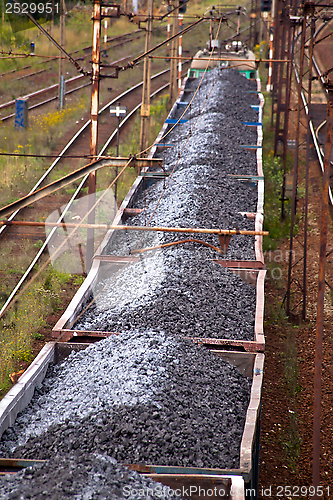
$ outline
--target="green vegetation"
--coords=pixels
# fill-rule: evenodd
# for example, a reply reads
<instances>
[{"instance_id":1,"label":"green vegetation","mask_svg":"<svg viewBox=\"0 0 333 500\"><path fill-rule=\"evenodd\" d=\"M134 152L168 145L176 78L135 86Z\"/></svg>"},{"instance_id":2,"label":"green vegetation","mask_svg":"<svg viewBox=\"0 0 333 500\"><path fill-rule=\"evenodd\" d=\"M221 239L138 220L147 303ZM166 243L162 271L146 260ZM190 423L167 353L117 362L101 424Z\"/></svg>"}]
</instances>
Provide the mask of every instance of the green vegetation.
<instances>
[{"instance_id":1,"label":"green vegetation","mask_svg":"<svg viewBox=\"0 0 333 500\"><path fill-rule=\"evenodd\" d=\"M86 100L82 98L71 105L66 107L62 112L58 111L51 112L47 114L29 118L29 129L16 131L14 135L6 126L0 126L0 152L7 153L15 153L34 154L47 155L51 154L60 137L72 127L72 121L81 116L86 106ZM29 192L31 188L49 165L49 159L25 157L0 156L0 174L2 181L0 187L0 196L2 205L5 205L21 197Z\"/></svg>"},{"instance_id":2,"label":"green vegetation","mask_svg":"<svg viewBox=\"0 0 333 500\"><path fill-rule=\"evenodd\" d=\"M50 268L39 281L32 284L21 297L15 308L10 309L5 318L0 320L0 396L4 394L10 387L9 374L20 369L32 360L32 346L34 339L42 340L43 336L38 331L41 327L45 325L45 318L51 312L57 309L60 300L62 287L71 280L71 276L67 274L57 272L52 268Z\"/></svg>"},{"instance_id":3,"label":"green vegetation","mask_svg":"<svg viewBox=\"0 0 333 500\"><path fill-rule=\"evenodd\" d=\"M284 208L285 212L285 219L281 219L282 204L281 200L283 180L283 167L281 158L274 156L274 132L271 128L271 95L265 95L264 135L263 148L263 168L265 179L265 216L264 229L269 231L269 237L264 237L263 249L266 251L268 274L271 278L270 283L274 290L275 300L270 293L270 299L265 305L265 322L275 327L274 334L279 336L281 340L281 349L273 354L282 362L282 376L281 380L282 392L285 396L288 410L286 423L282 427L279 423L276 438L284 454L284 462L293 472L297 473L302 441L300 434L297 409L297 405L301 390L298 375L297 328L289 322L284 309L282 299L285 294L286 279L283 252L278 249L283 240L290 237L291 200L285 200ZM287 160L287 173L292 170L292 158L288 153ZM297 223L293 233L297 232ZM270 259L273 254L277 259ZM274 275L281 277L274 280Z\"/></svg>"},{"instance_id":4,"label":"green vegetation","mask_svg":"<svg viewBox=\"0 0 333 500\"><path fill-rule=\"evenodd\" d=\"M286 461L291 470L297 473L297 469L298 465L302 441L298 427L297 399L302 389L298 381L298 363L297 342L294 329L298 327L292 326L285 320L286 330L285 347L282 353L282 357L284 362L284 383L289 406L288 413L289 421L287 427L282 430L281 439Z\"/></svg>"},{"instance_id":5,"label":"green vegetation","mask_svg":"<svg viewBox=\"0 0 333 500\"><path fill-rule=\"evenodd\" d=\"M282 160L278 157L274 157L274 131L270 129L271 115L271 97L265 94L265 111L263 123L264 134L263 149L263 168L265 179L265 209L264 230L268 230L270 235L264 237L263 246L263 251L276 250L279 240L290 236L290 224L291 204L290 200L285 200L284 209L285 207L285 217L282 221L281 216L282 203L281 200L283 180L283 171ZM289 154L287 157L287 172L289 172L291 165L291 158Z\"/></svg>"}]
</instances>

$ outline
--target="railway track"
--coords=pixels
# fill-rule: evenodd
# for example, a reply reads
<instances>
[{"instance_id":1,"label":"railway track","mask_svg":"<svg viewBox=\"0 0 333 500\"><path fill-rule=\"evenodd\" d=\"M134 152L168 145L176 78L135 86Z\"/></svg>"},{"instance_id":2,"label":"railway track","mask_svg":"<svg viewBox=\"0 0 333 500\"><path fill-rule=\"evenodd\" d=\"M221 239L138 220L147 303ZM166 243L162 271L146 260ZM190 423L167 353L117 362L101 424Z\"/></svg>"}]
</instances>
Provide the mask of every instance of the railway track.
<instances>
[{"instance_id":1,"label":"railway track","mask_svg":"<svg viewBox=\"0 0 333 500\"><path fill-rule=\"evenodd\" d=\"M16 69L6 73L2 73L1 78L5 79L14 75L15 73L15 77L11 81L18 81L26 78L30 78L37 75L41 74L43 72L47 71L47 69L43 69L39 70L26 74L25 73L26 70L32 68L32 65L28 65L20 70ZM133 41L137 35L140 37L139 33L143 35L144 31L139 29L132 32L125 33L114 37L108 37L107 42L107 50L120 46L117 44L111 47L109 45L119 41L121 46L128 41ZM92 45L87 46L69 53L72 57L81 52L85 53L85 57L91 55ZM58 57L50 58L46 61L42 61L36 64L36 66L49 64L51 62L58 61ZM83 59L82 56L75 60L81 61ZM128 37L131 39L125 41Z\"/></svg>"},{"instance_id":2,"label":"railway track","mask_svg":"<svg viewBox=\"0 0 333 500\"><path fill-rule=\"evenodd\" d=\"M142 81L119 95L100 109L99 116L108 117L101 125L99 131L99 156L103 155L116 139L116 120L110 116L109 107L126 98L129 113L120 125L120 134L126 133L126 128L130 120L141 107L141 95ZM10 227L0 227L0 238L5 241L17 241L18 246L24 240L43 242L40 248L7 299L0 312L0 317L4 314L21 288L28 279L33 269L49 246L57 230L52 230L46 238L44 228ZM36 191L43 185L56 168L61 168L63 163L70 164L71 169L75 170L82 161L78 158L66 158L67 155L81 157L89 157L89 139L88 141L90 120L88 120L64 147L50 167L36 184L30 192ZM52 196L51 200L37 202L28 210L16 211L8 218L13 221L18 215L28 220L37 220L41 213L51 213L57 210L62 206L61 215L57 222L62 221L77 199L81 196L87 180L86 175L77 186L69 201L66 194ZM152 91L151 98L153 98L168 88L169 83L167 83L169 70L167 69L152 76L151 87ZM110 135L110 127L113 131Z\"/></svg>"},{"instance_id":3,"label":"railway track","mask_svg":"<svg viewBox=\"0 0 333 500\"><path fill-rule=\"evenodd\" d=\"M3 226L0 230L0 237L4 242L14 241L16 245L16 253L21 254L21 242L26 241L35 242L40 248L30 264L21 277L20 277L1 310L1 315L5 312L21 287L25 283L34 267L45 251L52 235L45 242L45 232L37 228L31 231L22 229L18 231L7 232ZM89 133L88 129L90 122L89 119L75 135L73 139L66 145L64 145L60 154L33 188L31 192L41 187L54 172L57 168L61 169L63 163L66 163L65 169L69 168L75 169L80 162L79 159L74 158L63 160L64 155L76 156L81 158L89 155L88 145L89 141L88 137ZM104 118L101 121L99 132L99 147L102 152L110 145L111 140L109 140L110 132L108 122L109 124L111 119L111 127L116 127L116 119L112 119L108 112L108 108L111 103L115 103L123 98L129 99L128 106L137 109L141 100L141 84L137 84L133 88L118 95L107 104L100 111L100 116L107 115L107 121L103 124ZM64 212L67 212L76 199L81 196L81 190L86 185L82 181L77 187L72 198L68 202L68 195L64 193L53 196L46 202L34 204L34 208L26 209L24 213L25 218L37 220L40 216L40 210L47 213L51 213L60 206L64 206ZM167 82L167 74L169 70L158 72L158 75L152 79L152 90L158 93L161 86L156 82L157 77ZM24 215L14 213L10 218L12 220L16 217L22 217ZM153 63L153 67L160 67L160 64ZM126 77L121 85L126 86ZM47 103L55 99L54 97L46 101ZM79 87L81 88L91 83L88 83ZM111 135L114 139L115 132ZM124 127L128 125L124 122ZM122 37L116 37L117 40ZM40 104L35 105L37 108Z\"/></svg>"},{"instance_id":4,"label":"railway track","mask_svg":"<svg viewBox=\"0 0 333 500\"><path fill-rule=\"evenodd\" d=\"M315 46L315 52L312 58L314 70L316 74L316 78L321 86L321 98L316 93L316 99L310 103L306 92L302 91L301 95L303 107L309 124L311 135L321 172L323 173L324 169L324 153L323 149L325 138L323 127L323 123L326 119L327 103L327 92L325 86L325 80L323 76L330 68L330 60L325 56L332 47L333 39L330 37L325 39L323 46L319 44ZM315 34L315 39L320 38L324 38L328 30L332 30L332 20L331 22L322 24ZM299 62L294 60L294 69L296 80L299 84L300 76ZM333 206L333 178L331 174L329 193L329 198L331 206ZM320 137L317 132L318 126L321 133ZM300 33L296 37L295 42L299 39Z\"/></svg>"},{"instance_id":5,"label":"railway track","mask_svg":"<svg viewBox=\"0 0 333 500\"><path fill-rule=\"evenodd\" d=\"M28 95L24 96L35 103L29 107L29 111L33 110L39 107L50 103L58 99L58 83L54 83L54 84L27 94ZM81 75L77 75L66 79L66 95L69 95L86 87L91 84L89 76ZM123 35L112 38L109 42L108 51L121 48L126 44L131 43L141 38L141 31L134 36L128 37L132 33L127 33ZM7 102L0 104L0 110L9 109L15 107L15 99ZM128 59L134 55L132 54L114 61L109 64L118 64L123 63ZM9 114L0 118L0 121L4 122L16 116L14 112ZM40 98L44 99L45 94L56 94L45 100L39 101ZM90 46L80 50L87 52L91 50L91 46ZM43 80L44 82L48 75L43 75ZM114 41L118 42L110 46L110 42L114 42ZM42 82L35 82L36 86ZM32 72L29 76L35 75ZM50 67L48 71L53 70ZM40 70L37 74L41 74ZM21 81L24 77L20 77ZM80 51L75 51L75 53Z\"/></svg>"},{"instance_id":6,"label":"railway track","mask_svg":"<svg viewBox=\"0 0 333 500\"><path fill-rule=\"evenodd\" d=\"M130 331L115 335L110 331L104 344L91 346L89 351L79 354L81 368L76 375L87 388L86 375L94 382L100 379L97 371L91 376L86 361L90 353L100 368L104 386L110 399L109 380L119 380L118 398L127 392L126 418L117 404L110 410L104 407L103 420L99 421L100 412L97 406L93 412L97 420L93 423L88 415L80 430L82 436L89 436L89 443L99 442L94 432L100 433L100 425L105 426L106 442L111 443L112 436L117 436L117 449L126 451L123 455L116 453L118 462L131 463L130 467L170 486L187 484L183 481L193 481L193 485L205 485L209 488L224 484L229 496L232 487L234 500L244 498L244 487L257 488L257 458L256 453L259 436L259 415L263 365L263 354L258 352L258 342L250 341L254 353L244 352L244 332L249 328L249 334L263 345L262 320L262 306L257 292L256 327L252 324L253 302L257 290L261 290L261 279L263 270L259 270L256 288L242 280L220 264L211 261L211 250L193 246L181 249L165 248L162 253L150 254L132 265L145 269L145 279L134 273L141 285L137 287L129 282L124 285L134 293L128 308L129 314L142 288L149 300L145 302L145 307L152 306L156 313L138 315L142 320L146 317L153 321L159 306L154 303L165 287L166 296L161 297L161 306L175 302L169 313L159 314L161 329L158 334L151 330L135 333ZM175 215L183 226L187 219L195 217L195 225L204 221L217 227L226 223L225 217L230 217L231 226L240 223L253 227L256 223L237 214L238 210L255 211L261 204L262 178L257 180L258 191L240 183L238 179L228 176L231 160L235 168L240 168L242 174L261 175L260 137L258 137L258 154L255 156L241 148L242 140L256 141L256 133L261 134L261 127L248 128L238 120L261 118L259 106L251 109L253 102L257 103L257 94L243 92L241 99L236 102L239 115L235 118L233 96L237 86L234 82L215 86L214 81L217 71L207 82L203 92L187 110L185 129L177 126L167 137L173 148L167 143L163 154L166 169L172 181L163 199L160 216L169 224ZM223 344L224 329L217 328L215 320L202 313L202 309L215 310L215 304L233 317L237 302L234 297L227 306L227 296L222 296L226 291L229 298L246 290L248 294L239 308L248 310L251 319L239 318L241 324L230 326L230 332L239 336L239 351L229 337L227 344ZM149 176L142 175L136 182L118 213L118 223L125 214L125 208L140 210L144 207L150 215L151 209L156 206L156 194L154 189L145 189ZM46 346L37 363L41 370L35 380L42 380L48 361L63 358L65 354L61 349L76 350L87 346L85 336L92 340L92 331L85 332L80 325L78 329L76 343L57 342ZM105 258L100 268L100 277L109 278L102 271L112 274L112 268L124 253L127 243L125 238L116 252L102 252ZM62 423L54 426L52 440L59 440L58 454L63 457L65 466L68 471L64 449L74 436L76 449L81 450L81 444L76 438L76 429L72 429L71 437L67 441L60 438L63 428ZM201 331L207 333L212 328L211 334L219 332L220 339L205 339L208 350L184 339L184 335ZM145 436L139 434L140 446L135 445L137 450L146 449L150 455L143 459L138 453L134 458L126 454L129 449L123 438L136 443L137 425L145 429ZM221 426L227 424L230 430L231 421L244 419L244 408L247 415L241 439L228 432L221 432ZM169 118L177 121L182 113L181 106L192 98L195 82L180 97L181 105L175 104ZM85 293L89 295L89 288L95 279L97 258L94 269L77 298L75 308L81 308ZM248 259L260 257L254 247L260 248L253 240L248 240L242 248ZM169 270L154 279L151 273L160 273L159 257L166 258L170 265ZM128 384L138 374L138 392L126 389L121 380L124 375ZM107 426L112 422L124 423L127 417L133 424L122 431ZM156 142L155 152L170 127L166 122ZM49 445L43 440L47 434L38 438L46 459ZM167 326L161 321L168 322L168 329L174 329L178 324L179 330L176 336L172 330L165 336L162 330ZM235 242L230 247L228 257L234 258L239 248ZM218 97L222 87L226 103L224 109ZM223 116L224 129L218 131L218 142L215 131ZM239 86L246 85L244 78L234 74ZM221 286L207 299L215 285L216 278ZM190 441L195 438L196 452L192 455ZM104 402L101 386L100 398L94 398L97 405ZM38 458L35 449L31 449L30 461ZM69 390L80 387L73 380L68 386ZM233 283L232 289L224 290L226 280ZM158 196L163 188L163 181L156 185ZM1 464L6 467L15 466L12 461L8 460ZM202 106L210 97L211 101L203 114ZM116 455L106 446L103 453L112 456ZM195 295L199 289L204 294L200 301ZM192 279L197 279L195 286L186 289ZM189 323L189 318L198 313L197 321ZM115 239L108 233L106 246ZM242 194L236 201L233 189ZM71 329L71 338L75 339L76 330ZM160 444L155 447L155 440L161 436ZM184 309L185 302L190 306L191 312ZM142 366L149 370L146 374L140 370ZM91 407L87 400L82 409ZM138 207L132 206L137 196ZM236 396L238 409L233 409ZM167 427L171 438L163 432ZM215 468L213 478L211 474L211 465ZM54 335L66 333L54 330ZM126 360L117 363L115 357ZM87 397L94 393L88 388ZM199 183L200 189L196 192L196 183ZM90 446L86 453L94 452ZM186 145L187 140L192 142L186 149ZM80 320L75 312L73 319ZM232 140L228 136L233 129ZM63 410L57 413L65 417ZM219 408L226 403L225 410ZM211 439L214 443L213 447L209 445ZM249 267L254 261L248 260ZM229 415L226 421L222 416ZM184 148L187 153L182 157ZM246 326L248 320L252 326ZM60 398L54 398L61 404ZM95 357L98 350L100 357ZM15 465L24 466L23 462ZM236 119L239 126L235 128ZM229 390L232 386L232 396Z\"/></svg>"}]
</instances>

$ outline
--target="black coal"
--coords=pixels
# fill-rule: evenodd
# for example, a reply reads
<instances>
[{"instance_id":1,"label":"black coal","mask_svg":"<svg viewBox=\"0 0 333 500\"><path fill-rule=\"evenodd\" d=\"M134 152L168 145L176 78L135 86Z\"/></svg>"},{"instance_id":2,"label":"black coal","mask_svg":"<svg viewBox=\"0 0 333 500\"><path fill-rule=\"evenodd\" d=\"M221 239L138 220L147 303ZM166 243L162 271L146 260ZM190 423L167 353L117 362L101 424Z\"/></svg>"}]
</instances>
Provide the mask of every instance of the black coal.
<instances>
[{"instance_id":1,"label":"black coal","mask_svg":"<svg viewBox=\"0 0 333 500\"><path fill-rule=\"evenodd\" d=\"M216 355L190 341L179 339L174 344L169 346L168 353L159 362L165 371L161 378L158 392L152 394L150 402L145 404L112 405L112 400L104 402L101 410L92 412L83 418L66 419L64 423L50 426L47 431L35 437L30 437L26 444L15 449L11 456L23 458L46 459L73 453L78 449L82 453L98 453L110 455L119 462L183 466L226 468L234 468L239 466L239 451L250 393L251 380L239 373L238 369ZM26 429L27 418L18 418L13 428L6 431L3 441L2 454L9 454L8 444L12 445ZM47 403L41 401L47 413L47 405L54 404L54 391L50 391ZM158 343L163 341L160 337L149 334L146 339ZM96 380L96 375L92 373L91 390L103 380ZM147 372L152 368L146 361L141 369ZM41 398L36 398L32 405L38 408ZM78 400L81 396L73 389L73 393ZM30 417L33 426L34 414L30 411ZM124 338L124 346L130 341ZM133 346L133 356L137 355ZM87 359L91 355L87 351ZM140 365L140 356L137 361Z\"/></svg>"},{"instance_id":2,"label":"black coal","mask_svg":"<svg viewBox=\"0 0 333 500\"><path fill-rule=\"evenodd\" d=\"M188 122L178 126L166 137L166 142L175 145L163 153L164 166L167 171L175 170L160 200L166 181L160 181L144 191L136 202L136 207L145 208L144 212L130 220L130 225L146 225L193 227L240 229L254 229L254 223L238 213L256 211L257 193L255 188L243 183L228 174L256 175L256 158L254 153L243 150L240 145L256 143L256 129L240 122L257 120L257 114L249 105L257 102L256 95L247 92L255 87L236 71L228 70L223 72L216 81L216 69L205 78L200 99L197 95L185 117ZM142 328L193 336L250 340L254 340L255 289L228 270L213 262L214 258L221 258L221 254L196 243L183 245L141 254L139 262L130 265L119 275L119 268L104 266L100 274L100 282L93 291L94 305L75 323L75 328L84 330L127 331ZM145 233L133 232L121 233L117 231L108 246L106 253L117 255L129 255L138 248L145 248L193 237L220 248L218 236L160 233ZM241 260L255 259L253 236L234 236L231 241L227 254L223 258ZM211 92L209 99L195 126L199 111L203 104L203 98ZM183 153L179 155L188 137L188 141Z\"/></svg>"},{"instance_id":3,"label":"black coal","mask_svg":"<svg viewBox=\"0 0 333 500\"><path fill-rule=\"evenodd\" d=\"M46 498L122 498L124 485L145 486L145 480L121 468L115 462L222 468L239 467L239 452L250 395L251 381L223 359L182 337L217 337L254 340L255 289L212 260L221 257L219 253L198 243L187 243L166 249L146 252L122 271L108 264L101 268L100 279L93 292L94 303L76 324L75 328L120 332L118 339L109 338L79 354L71 356L69 364L52 369L29 406L17 419L13 427L6 431L0 443L0 455L12 457L50 460L45 465L24 471L16 478L0 479L0 496L7 499ZM216 81L216 70L208 74L186 117L189 121L173 130L166 140L175 146L163 152L165 169L174 173L156 211L155 207L164 186L163 180L145 190L136 201L136 207L145 208L143 213L129 221L132 225L152 224L169 226L254 229L254 224L238 213L256 211L257 190L227 174L256 175L256 157L240 145L256 143L256 130L245 126L240 121L257 121L257 113L249 106L257 103L254 84L234 71L224 70ZM129 255L136 249L172 242L181 238L171 233L118 233L107 249L108 254ZM254 259L254 238L237 236L231 240L226 259ZM217 236L201 235L197 239L219 247ZM146 399L136 382L141 378L148 382ZM92 375L84 378L85 391L80 390L79 370ZM199 110L208 94L208 102L199 117ZM181 149L190 136L185 152L180 156ZM116 376L106 376L112 368ZM101 390L107 379L108 390ZM117 377L116 370L126 375Z\"/></svg>"},{"instance_id":4,"label":"black coal","mask_svg":"<svg viewBox=\"0 0 333 500\"><path fill-rule=\"evenodd\" d=\"M172 497L172 491L167 487L151 480L119 464L115 460L108 456L97 454L89 454L78 452L74 455L56 456L42 464L35 465L27 468L13 476L0 478L0 496L2 500L59 500L69 499L78 500L116 500L128 498L132 500L153 500Z\"/></svg>"}]
</instances>

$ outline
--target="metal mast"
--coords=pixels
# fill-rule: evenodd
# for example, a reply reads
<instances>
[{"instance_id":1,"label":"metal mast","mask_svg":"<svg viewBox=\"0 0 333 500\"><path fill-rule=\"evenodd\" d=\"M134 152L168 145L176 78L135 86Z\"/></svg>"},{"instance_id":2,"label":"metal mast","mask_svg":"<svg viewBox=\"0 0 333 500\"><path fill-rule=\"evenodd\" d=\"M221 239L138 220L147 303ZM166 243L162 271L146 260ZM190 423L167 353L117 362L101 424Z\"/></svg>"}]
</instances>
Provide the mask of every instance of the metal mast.
<instances>
[{"instance_id":1,"label":"metal mast","mask_svg":"<svg viewBox=\"0 0 333 500\"><path fill-rule=\"evenodd\" d=\"M148 55L144 60L143 79L142 101L141 110L141 123L140 146L140 151L144 151L149 145L149 133L150 111L150 84L151 64L151 60ZM146 29L145 52L149 51L151 47L152 18L153 14L153 0L148 0L147 9L148 7L148 17L147 22Z\"/></svg>"},{"instance_id":2,"label":"metal mast","mask_svg":"<svg viewBox=\"0 0 333 500\"><path fill-rule=\"evenodd\" d=\"M97 156L98 132L98 116L99 94L100 68L100 46L101 24L101 0L94 0L93 11L93 36L92 59L92 81L91 104L91 118L90 141L90 153L93 158ZM95 203L96 179L96 171L89 173L88 204L88 211L91 211L88 216L88 224L94 224L95 220L95 209L91 210ZM86 267L88 271L91 266L92 259L94 252L94 229L87 229L87 250Z\"/></svg>"}]
</instances>

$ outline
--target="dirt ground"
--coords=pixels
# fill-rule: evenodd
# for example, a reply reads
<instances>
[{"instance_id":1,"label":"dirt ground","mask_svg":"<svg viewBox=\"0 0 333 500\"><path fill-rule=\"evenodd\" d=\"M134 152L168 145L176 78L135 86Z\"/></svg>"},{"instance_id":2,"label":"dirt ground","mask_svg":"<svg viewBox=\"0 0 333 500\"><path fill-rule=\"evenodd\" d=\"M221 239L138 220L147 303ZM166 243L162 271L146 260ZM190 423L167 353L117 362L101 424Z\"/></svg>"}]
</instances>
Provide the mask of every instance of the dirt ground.
<instances>
[{"instance_id":1,"label":"dirt ground","mask_svg":"<svg viewBox=\"0 0 333 500\"><path fill-rule=\"evenodd\" d=\"M282 305L286 292L288 261L289 239L281 242L277 250L267 253L266 264L268 268L265 292L265 323L264 327L266 342L262 413L261 445L260 454L259 498L311 498L312 470L313 403L316 325L316 314L318 287L318 270L322 189L321 172L311 145L309 214L307 272L307 309L306 322L300 323L297 319L291 324L285 317L285 310ZM331 454L333 430L332 407L333 372L331 368L332 360L333 325L333 296L332 292L333 278L333 226L331 213L328 233L325 302L325 314L323 352L321 444L321 485L323 489L323 498L333 498L333 459ZM294 305L302 299L301 289L303 276L304 197L301 195L296 209L300 218L298 235L294 238L295 264L292 270L292 298ZM302 148L298 183L300 187L304 184L305 172L305 149ZM301 127L301 141L305 139L305 127Z\"/></svg>"}]
</instances>

